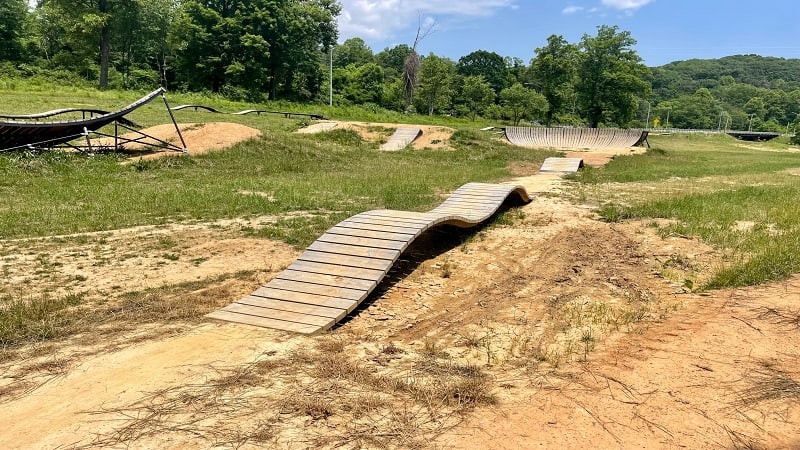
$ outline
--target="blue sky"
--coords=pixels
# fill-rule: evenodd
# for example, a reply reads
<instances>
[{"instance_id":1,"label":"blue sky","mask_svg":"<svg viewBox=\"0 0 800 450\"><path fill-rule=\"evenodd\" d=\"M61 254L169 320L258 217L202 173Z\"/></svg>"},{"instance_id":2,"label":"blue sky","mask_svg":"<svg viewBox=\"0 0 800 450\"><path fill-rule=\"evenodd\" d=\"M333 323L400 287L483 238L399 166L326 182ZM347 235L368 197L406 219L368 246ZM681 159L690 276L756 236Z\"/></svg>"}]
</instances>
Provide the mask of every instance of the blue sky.
<instances>
[{"instance_id":1,"label":"blue sky","mask_svg":"<svg viewBox=\"0 0 800 450\"><path fill-rule=\"evenodd\" d=\"M412 44L418 24L435 23L434 31L417 46L420 54L434 53L455 60L478 49L496 52L503 56L520 57L527 65L534 54L534 48L544 46L549 35L560 34L571 43L577 43L583 34L595 35L598 25L618 25L620 29L630 31L638 43L635 48L648 66L659 66L673 61L697 58L715 58L737 54L756 54L800 59L800 0L765 0L758 2L746 0L438 0L339 0L344 9L339 19L340 42L351 37L360 37L376 52L400 44Z\"/></svg>"}]
</instances>

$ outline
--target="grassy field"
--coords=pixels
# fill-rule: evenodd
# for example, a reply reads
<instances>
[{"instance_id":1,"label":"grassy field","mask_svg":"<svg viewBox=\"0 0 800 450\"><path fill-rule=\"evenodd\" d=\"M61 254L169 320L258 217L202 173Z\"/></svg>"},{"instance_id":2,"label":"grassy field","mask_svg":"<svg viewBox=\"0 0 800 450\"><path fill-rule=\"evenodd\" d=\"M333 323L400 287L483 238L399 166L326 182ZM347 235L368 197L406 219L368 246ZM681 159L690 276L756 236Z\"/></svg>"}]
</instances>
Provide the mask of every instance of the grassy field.
<instances>
[{"instance_id":1,"label":"grassy field","mask_svg":"<svg viewBox=\"0 0 800 450\"><path fill-rule=\"evenodd\" d=\"M771 280L783 279L800 270L800 192L798 182L800 155L797 151L775 151L790 147L785 140L766 143L743 143L727 136L676 135L651 137L653 148L645 154L616 159L602 169L589 169L574 178L580 182L579 197L597 202L601 216L610 221L630 219L670 219L666 222L651 222L663 236L674 235L695 236L725 251L725 262L705 288L752 285Z\"/></svg>"},{"instance_id":2,"label":"grassy field","mask_svg":"<svg viewBox=\"0 0 800 450\"><path fill-rule=\"evenodd\" d=\"M95 231L187 220L204 220L257 215L278 215L301 211L306 217L280 221L275 229L263 231L269 236L277 236L298 245L307 244L326 227L351 214L374 208L424 210L440 202L439 195L467 182L497 180L508 176L511 161L540 161L553 152L534 152L506 145L479 131L474 124L463 122L451 141L453 151L378 152L375 143L364 142L356 132L338 131L320 136L290 134L305 122L277 115L247 116L219 115L203 112L179 112L180 122L234 121L260 129L263 136L238 144L224 152L187 157L172 157L121 165L121 155L85 155L57 152L38 154L19 152L0 154L0 239L31 237ZM16 91L0 93L8 109L14 112L42 111L65 105L89 105L113 109L137 98L137 93L68 90L62 91ZM215 98L176 95L171 104L200 103L231 111L253 108L259 105L234 103ZM169 120L162 103L154 101L130 117L145 126ZM340 119L364 119L369 112L353 115L341 110L321 112ZM311 106L269 105L267 109L311 111ZM383 120L403 119L416 122L429 119L414 117L379 117ZM443 124L454 125L449 118Z\"/></svg>"}]
</instances>

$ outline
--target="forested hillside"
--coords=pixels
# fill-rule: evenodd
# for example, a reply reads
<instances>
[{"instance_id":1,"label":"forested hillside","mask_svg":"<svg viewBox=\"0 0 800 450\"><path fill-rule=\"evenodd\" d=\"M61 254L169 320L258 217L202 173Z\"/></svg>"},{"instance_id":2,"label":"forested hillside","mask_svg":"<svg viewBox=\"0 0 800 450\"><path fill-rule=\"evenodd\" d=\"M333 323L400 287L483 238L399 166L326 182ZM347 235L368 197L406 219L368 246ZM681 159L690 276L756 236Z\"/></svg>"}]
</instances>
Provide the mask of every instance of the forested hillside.
<instances>
[{"instance_id":1,"label":"forested hillside","mask_svg":"<svg viewBox=\"0 0 800 450\"><path fill-rule=\"evenodd\" d=\"M676 62L648 69L635 51L636 39L616 26L601 26L574 44L555 33L544 42L531 42L531 59L526 61L479 49L455 60L432 53L417 53L424 48L424 30L421 40L375 52L360 38L351 38L338 45L337 19L342 7L334 0L46 0L29 9L26 0L0 0L0 81L28 79L65 84L94 84L101 88L148 90L160 85L175 90L212 93L237 100L264 101L276 99L369 107L432 115L451 115L474 119L480 116L514 123L636 127L650 126L711 129L725 128L788 132L797 124L800 113L800 61L751 55Z\"/></svg>"}]
</instances>

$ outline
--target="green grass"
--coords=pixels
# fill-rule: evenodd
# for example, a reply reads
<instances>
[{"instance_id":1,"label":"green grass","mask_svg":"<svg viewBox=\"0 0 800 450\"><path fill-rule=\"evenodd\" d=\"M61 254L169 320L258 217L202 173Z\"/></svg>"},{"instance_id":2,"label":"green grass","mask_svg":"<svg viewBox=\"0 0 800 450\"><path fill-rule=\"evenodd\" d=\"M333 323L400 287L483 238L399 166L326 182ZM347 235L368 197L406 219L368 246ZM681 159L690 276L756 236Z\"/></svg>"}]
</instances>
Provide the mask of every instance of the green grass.
<instances>
[{"instance_id":1,"label":"green grass","mask_svg":"<svg viewBox=\"0 0 800 450\"><path fill-rule=\"evenodd\" d=\"M439 194L450 191L467 182L497 180L509 176L508 165L515 161L540 161L553 153L527 150L506 145L470 128L461 128L452 138L453 151L409 150L398 152L379 152L374 143L363 142L355 132L343 130L316 135L299 135L288 132L297 127L297 121L279 116L223 116L192 111L189 116L201 116L206 120L233 120L259 128L264 135L236 145L225 151L189 157L177 156L122 165L118 155L85 155L57 152L33 154L22 152L0 153L0 239L31 237L115 229L129 226L161 224L187 220L205 220L258 215L285 215L292 213L317 217L313 226L292 227L285 219L262 234L299 245L307 243L342 217L373 208L424 210L440 202ZM50 109L72 95L80 97L84 91L64 90L59 96L52 92L38 93L30 102L36 110ZM139 93L95 92L96 97L82 100L86 103L127 103ZM158 104L154 102L140 111L142 123L155 123ZM209 103L218 108L224 100L189 97L188 103ZM0 91L0 99L12 98L11 105L24 101L17 94Z\"/></svg>"},{"instance_id":2,"label":"green grass","mask_svg":"<svg viewBox=\"0 0 800 450\"><path fill-rule=\"evenodd\" d=\"M602 204L597 212L608 221L656 218L675 219L674 223L663 226L659 230L662 235L680 235L695 236L725 252L723 264L704 288L753 285L767 281L782 279L800 271L800 186L797 176L781 171L800 167L800 153L767 151L787 148L786 143L743 143L724 136L674 136L657 138L658 148L641 155L618 158L602 169L589 170L574 179L584 182L584 186L607 186L583 193Z\"/></svg>"},{"instance_id":3,"label":"green grass","mask_svg":"<svg viewBox=\"0 0 800 450\"><path fill-rule=\"evenodd\" d=\"M800 155L792 153L756 151L742 146L749 145L772 149L777 143L744 143L726 135L676 135L671 137L656 136L649 138L653 148L644 154L616 158L601 170L588 168L578 177L583 183L634 182L664 180L676 177L685 178L695 178L713 176L770 173L792 167L800 167Z\"/></svg>"}]
</instances>

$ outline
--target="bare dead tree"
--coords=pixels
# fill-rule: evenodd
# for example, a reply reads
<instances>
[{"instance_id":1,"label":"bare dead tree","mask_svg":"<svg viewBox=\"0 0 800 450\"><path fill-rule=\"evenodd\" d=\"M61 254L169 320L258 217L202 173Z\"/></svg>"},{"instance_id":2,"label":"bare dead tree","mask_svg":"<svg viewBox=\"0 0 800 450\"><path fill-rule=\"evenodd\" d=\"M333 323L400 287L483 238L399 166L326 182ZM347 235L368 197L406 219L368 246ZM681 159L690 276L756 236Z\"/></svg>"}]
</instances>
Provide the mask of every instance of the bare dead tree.
<instances>
[{"instance_id":1,"label":"bare dead tree","mask_svg":"<svg viewBox=\"0 0 800 450\"><path fill-rule=\"evenodd\" d=\"M423 29L422 19L421 14L418 19L418 26L416 36L413 43L411 52L405 59L403 67L403 77L405 105L404 111L409 112L413 103L414 92L417 87L420 69L420 58L417 52L417 47L420 42L432 32L437 22L433 21Z\"/></svg>"}]
</instances>

